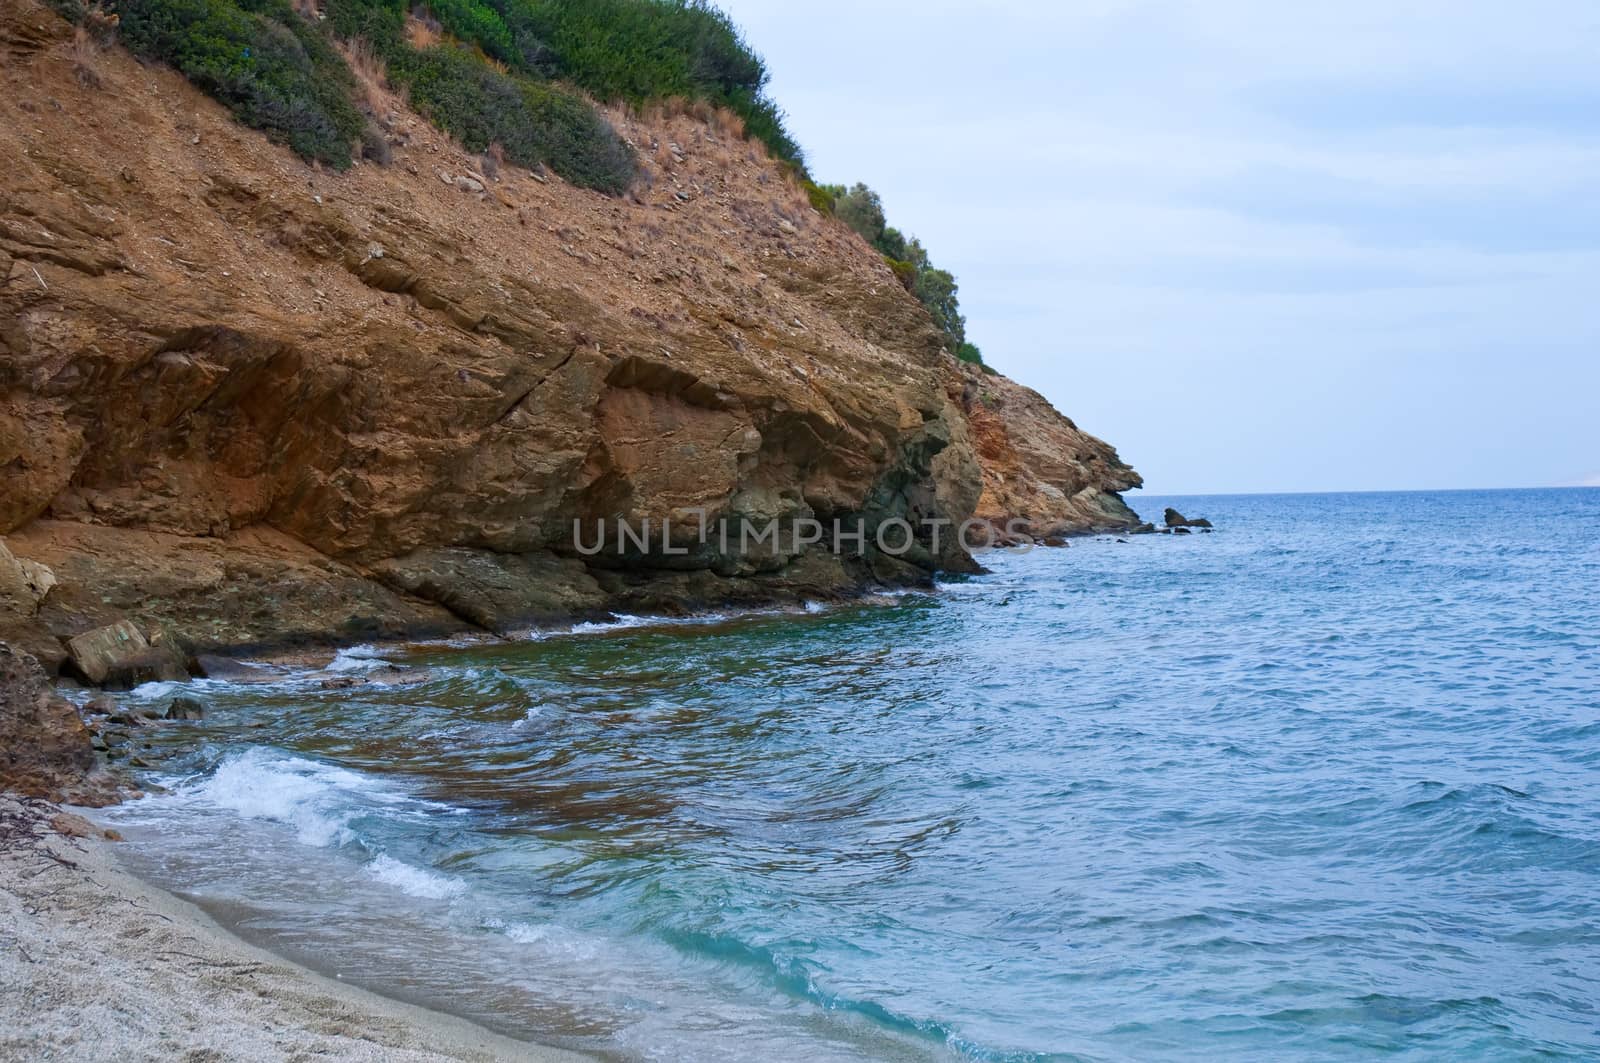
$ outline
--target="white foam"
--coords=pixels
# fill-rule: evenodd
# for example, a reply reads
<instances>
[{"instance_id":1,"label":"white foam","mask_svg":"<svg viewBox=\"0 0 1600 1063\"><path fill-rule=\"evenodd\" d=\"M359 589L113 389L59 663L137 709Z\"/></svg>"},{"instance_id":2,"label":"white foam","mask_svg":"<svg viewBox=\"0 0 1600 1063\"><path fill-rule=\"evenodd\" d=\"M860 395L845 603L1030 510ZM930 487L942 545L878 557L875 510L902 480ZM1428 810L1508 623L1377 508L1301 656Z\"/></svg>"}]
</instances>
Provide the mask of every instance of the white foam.
<instances>
[{"instance_id":1,"label":"white foam","mask_svg":"<svg viewBox=\"0 0 1600 1063\"><path fill-rule=\"evenodd\" d=\"M381 648L364 644L340 649L324 670L330 672L364 672L392 665Z\"/></svg>"},{"instance_id":2,"label":"white foam","mask_svg":"<svg viewBox=\"0 0 1600 1063\"><path fill-rule=\"evenodd\" d=\"M580 622L571 626L567 631L568 634L587 634L602 633L649 625L662 622L662 618L652 618L628 614L617 614L611 621L587 622Z\"/></svg>"},{"instance_id":3,"label":"white foam","mask_svg":"<svg viewBox=\"0 0 1600 1063\"><path fill-rule=\"evenodd\" d=\"M178 693L187 688L188 682L181 683L170 681L153 681L136 685L129 693L130 697L136 699L154 699Z\"/></svg>"},{"instance_id":4,"label":"white foam","mask_svg":"<svg viewBox=\"0 0 1600 1063\"><path fill-rule=\"evenodd\" d=\"M211 776L191 786L189 794L248 819L268 820L292 827L301 843L317 846L341 844L353 837L346 824L355 814L351 799L392 801L375 782L353 772L255 747L225 759Z\"/></svg>"},{"instance_id":5,"label":"white foam","mask_svg":"<svg viewBox=\"0 0 1600 1063\"><path fill-rule=\"evenodd\" d=\"M368 866L369 873L378 880L392 886L411 896L424 899L448 899L464 892L467 886L458 879L405 863L385 854L380 854Z\"/></svg>"},{"instance_id":6,"label":"white foam","mask_svg":"<svg viewBox=\"0 0 1600 1063\"><path fill-rule=\"evenodd\" d=\"M533 945L571 960L593 960L598 951L594 943L565 928L549 923L531 923L519 922L507 924L491 919L485 925L502 931L508 939L519 944Z\"/></svg>"},{"instance_id":7,"label":"white foam","mask_svg":"<svg viewBox=\"0 0 1600 1063\"><path fill-rule=\"evenodd\" d=\"M803 602L803 609L805 613L814 615L822 613L826 611L827 607L825 603L813 600L807 600Z\"/></svg>"}]
</instances>

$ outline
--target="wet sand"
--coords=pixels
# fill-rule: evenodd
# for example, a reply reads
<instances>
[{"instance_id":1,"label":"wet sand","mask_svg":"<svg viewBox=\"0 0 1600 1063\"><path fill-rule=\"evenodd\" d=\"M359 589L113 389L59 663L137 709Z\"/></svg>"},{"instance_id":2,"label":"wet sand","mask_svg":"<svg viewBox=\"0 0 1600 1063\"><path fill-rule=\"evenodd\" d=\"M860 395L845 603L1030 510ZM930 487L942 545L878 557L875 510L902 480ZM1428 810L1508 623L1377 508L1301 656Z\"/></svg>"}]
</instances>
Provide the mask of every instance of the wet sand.
<instances>
[{"instance_id":1,"label":"wet sand","mask_svg":"<svg viewBox=\"0 0 1600 1063\"><path fill-rule=\"evenodd\" d=\"M317 974L238 939L193 905L149 885L119 867L115 841L71 835L92 830L85 821L57 820L54 806L0 796L0 1060L297 1060L316 1057L346 1060L479 1060L572 1061L587 1057L502 1036L464 1020L382 997Z\"/></svg>"}]
</instances>

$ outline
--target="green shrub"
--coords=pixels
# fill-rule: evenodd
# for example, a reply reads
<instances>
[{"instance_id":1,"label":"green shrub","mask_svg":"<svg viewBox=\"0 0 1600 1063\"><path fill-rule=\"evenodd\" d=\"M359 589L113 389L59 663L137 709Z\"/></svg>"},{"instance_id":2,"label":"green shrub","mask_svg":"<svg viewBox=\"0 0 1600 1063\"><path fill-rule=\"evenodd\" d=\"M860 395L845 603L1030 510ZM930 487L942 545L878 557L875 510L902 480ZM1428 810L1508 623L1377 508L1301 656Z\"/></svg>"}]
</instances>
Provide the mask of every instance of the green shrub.
<instances>
[{"instance_id":1,"label":"green shrub","mask_svg":"<svg viewBox=\"0 0 1600 1063\"><path fill-rule=\"evenodd\" d=\"M615 194L627 188L636 173L633 154L591 105L568 92L523 78L501 74L484 65L468 48L458 44L442 44L419 51L410 49L390 61L389 77L407 90L411 104L473 152L483 152L493 143L500 143L507 161L526 167L546 165L573 184Z\"/></svg>"},{"instance_id":2,"label":"green shrub","mask_svg":"<svg viewBox=\"0 0 1600 1063\"><path fill-rule=\"evenodd\" d=\"M885 260L894 274L907 291L914 294L918 273L916 265L909 261L901 260L885 255Z\"/></svg>"},{"instance_id":3,"label":"green shrub","mask_svg":"<svg viewBox=\"0 0 1600 1063\"><path fill-rule=\"evenodd\" d=\"M137 55L171 64L203 90L227 106L240 121L289 146L302 155L341 168L350 164L352 146L361 132L365 121L351 101L352 76L323 31L295 14L284 0L112 0L107 9L118 15L121 40Z\"/></svg>"},{"instance_id":4,"label":"green shrub","mask_svg":"<svg viewBox=\"0 0 1600 1063\"><path fill-rule=\"evenodd\" d=\"M323 9L326 24L337 37L348 40L365 39L385 61L393 60L405 48L404 31L407 9L404 0L326 0Z\"/></svg>"},{"instance_id":5,"label":"green shrub","mask_svg":"<svg viewBox=\"0 0 1600 1063\"><path fill-rule=\"evenodd\" d=\"M957 295L958 288L954 275L947 271L930 267L918 270L912 292L928 309L936 324L945 335L952 349L958 350L965 341L965 319L960 313Z\"/></svg>"},{"instance_id":6,"label":"green shrub","mask_svg":"<svg viewBox=\"0 0 1600 1063\"><path fill-rule=\"evenodd\" d=\"M742 118L747 134L764 142L776 158L794 164L803 176L803 153L785 128L783 113L764 91L769 76L765 67L726 15L704 0L427 0L421 5L452 38L503 63L520 82L564 80L603 100L638 103L675 97L705 100L730 109ZM403 81L408 67L417 67L424 81L458 80L462 70L452 62L449 72L436 69L440 62L418 60L403 36L408 0L325 0L328 25L342 38L366 37L389 64L391 75ZM432 114L455 135L495 122L488 115L469 123L461 108L448 100L481 97L482 86L459 84L437 88ZM608 170L590 159L577 170L591 174ZM610 177L596 184L593 177L578 182L611 188Z\"/></svg>"},{"instance_id":7,"label":"green shrub","mask_svg":"<svg viewBox=\"0 0 1600 1063\"><path fill-rule=\"evenodd\" d=\"M82 0L47 0L48 5L64 17L75 24L81 23L84 19L86 14L86 7Z\"/></svg>"},{"instance_id":8,"label":"green shrub","mask_svg":"<svg viewBox=\"0 0 1600 1063\"><path fill-rule=\"evenodd\" d=\"M979 348L970 342L964 341L958 345L955 353L957 358L961 361L981 366L985 365Z\"/></svg>"},{"instance_id":9,"label":"green shrub","mask_svg":"<svg viewBox=\"0 0 1600 1063\"><path fill-rule=\"evenodd\" d=\"M802 175L806 169L804 153L798 142L787 131L784 112L774 101L762 94L743 90L726 96L719 101L740 116L745 124L746 134L762 142L776 159L791 163Z\"/></svg>"},{"instance_id":10,"label":"green shrub","mask_svg":"<svg viewBox=\"0 0 1600 1063\"><path fill-rule=\"evenodd\" d=\"M847 188L842 185L807 186L833 203L835 216L859 234L880 253L902 284L924 304L945 336L949 349L958 352L968 348L974 357L969 360L982 364L976 347L966 343L964 318L960 312L956 279L950 272L934 267L925 248L915 237L907 237L900 230L888 225L881 199L874 190L859 182Z\"/></svg>"},{"instance_id":11,"label":"green shrub","mask_svg":"<svg viewBox=\"0 0 1600 1063\"><path fill-rule=\"evenodd\" d=\"M801 177L801 183L813 208L821 213L830 215L835 213L836 201L832 193L825 187L817 184L808 177Z\"/></svg>"},{"instance_id":12,"label":"green shrub","mask_svg":"<svg viewBox=\"0 0 1600 1063\"><path fill-rule=\"evenodd\" d=\"M512 64L529 73L568 80L603 100L639 103L675 97L702 99L730 108L744 120L747 133L765 143L775 157L803 166L803 151L786 130L782 111L764 92L769 76L762 59L750 48L728 16L705 0L453 0L459 3L488 3L507 27L519 57Z\"/></svg>"},{"instance_id":13,"label":"green shrub","mask_svg":"<svg viewBox=\"0 0 1600 1063\"><path fill-rule=\"evenodd\" d=\"M878 194L863 183L858 183L848 189L843 186L829 186L835 197L835 213L839 220L858 233L872 246L879 247L886 228L885 212Z\"/></svg>"},{"instance_id":14,"label":"green shrub","mask_svg":"<svg viewBox=\"0 0 1600 1063\"><path fill-rule=\"evenodd\" d=\"M427 0L427 9L448 34L476 45L485 53L506 64L521 65L522 58L512 39L512 34L495 10L476 0Z\"/></svg>"},{"instance_id":15,"label":"green shrub","mask_svg":"<svg viewBox=\"0 0 1600 1063\"><path fill-rule=\"evenodd\" d=\"M362 158L382 166L389 166L392 161L392 149L386 133L374 122L369 120L364 126L360 140Z\"/></svg>"}]
</instances>

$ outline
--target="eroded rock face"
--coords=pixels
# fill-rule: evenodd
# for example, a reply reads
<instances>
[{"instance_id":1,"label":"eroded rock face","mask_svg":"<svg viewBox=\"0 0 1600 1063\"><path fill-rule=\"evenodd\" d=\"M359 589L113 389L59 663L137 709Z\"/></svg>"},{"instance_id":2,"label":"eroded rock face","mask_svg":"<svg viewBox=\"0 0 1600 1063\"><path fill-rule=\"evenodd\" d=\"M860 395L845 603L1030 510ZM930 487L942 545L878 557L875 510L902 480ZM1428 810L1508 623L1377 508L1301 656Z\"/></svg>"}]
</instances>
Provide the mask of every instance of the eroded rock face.
<instances>
[{"instance_id":1,"label":"eroded rock face","mask_svg":"<svg viewBox=\"0 0 1600 1063\"><path fill-rule=\"evenodd\" d=\"M319 637L357 638L469 624L500 630L559 609L843 592L872 580L914 581L970 562L952 541L842 559L799 550L771 558L702 548L672 559L648 551L576 561L576 522L703 519L856 522L1026 514L1043 532L1113 526L1128 515L1113 493L1138 480L1107 447L1079 433L1032 393L987 376L1007 397L1004 415L973 403L926 313L855 234L818 214L756 147L687 118L614 118L648 163L649 179L620 201L509 170L481 196L464 196L432 175L472 163L419 118L394 166L325 174L240 126L171 71L143 67L115 49L100 56L98 91L72 77L67 25L34 0L0 10L0 157L0 498L0 528L16 557L50 567L60 584L25 619L59 636L128 618L181 631L189 649Z\"/></svg>"},{"instance_id":2,"label":"eroded rock face","mask_svg":"<svg viewBox=\"0 0 1600 1063\"><path fill-rule=\"evenodd\" d=\"M609 599L582 562L548 553L504 555L458 548L426 549L380 563L375 570L380 580L399 591L442 605L467 623L502 635L546 622L603 613Z\"/></svg>"},{"instance_id":3,"label":"eroded rock face","mask_svg":"<svg viewBox=\"0 0 1600 1063\"><path fill-rule=\"evenodd\" d=\"M0 790L49 800L96 806L118 801L116 782L97 770L89 733L72 704L55 694L46 675L33 658L0 641Z\"/></svg>"},{"instance_id":4,"label":"eroded rock face","mask_svg":"<svg viewBox=\"0 0 1600 1063\"><path fill-rule=\"evenodd\" d=\"M988 374L964 364L947 376L947 387L966 414L981 470L982 494L976 505L976 516L1003 528L1012 523L1020 532L1039 539L1094 532L1131 530L1139 526L1140 520L1119 495L1143 484L1136 471L1124 464L1110 445L1084 432L1057 411L1041 395L1002 376Z\"/></svg>"}]
</instances>

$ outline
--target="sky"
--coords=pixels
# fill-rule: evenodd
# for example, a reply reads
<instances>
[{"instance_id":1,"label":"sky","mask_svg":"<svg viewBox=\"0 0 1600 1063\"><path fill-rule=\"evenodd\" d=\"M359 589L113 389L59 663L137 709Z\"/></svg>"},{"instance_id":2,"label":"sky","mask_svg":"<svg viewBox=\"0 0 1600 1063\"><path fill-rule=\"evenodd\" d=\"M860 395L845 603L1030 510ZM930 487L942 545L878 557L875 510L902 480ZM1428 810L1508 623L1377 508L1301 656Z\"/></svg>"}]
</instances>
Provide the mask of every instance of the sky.
<instances>
[{"instance_id":1,"label":"sky","mask_svg":"<svg viewBox=\"0 0 1600 1063\"><path fill-rule=\"evenodd\" d=\"M921 238L937 264L957 274L969 334L993 366L1042 392L1082 427L1114 443L1155 494L1600 485L1600 7L1591 0L1348 0L1327 6L1248 0L1001 0L985 3L932 0L722 0L774 74L771 87L820 182L865 182L882 194L891 224Z\"/></svg>"}]
</instances>

